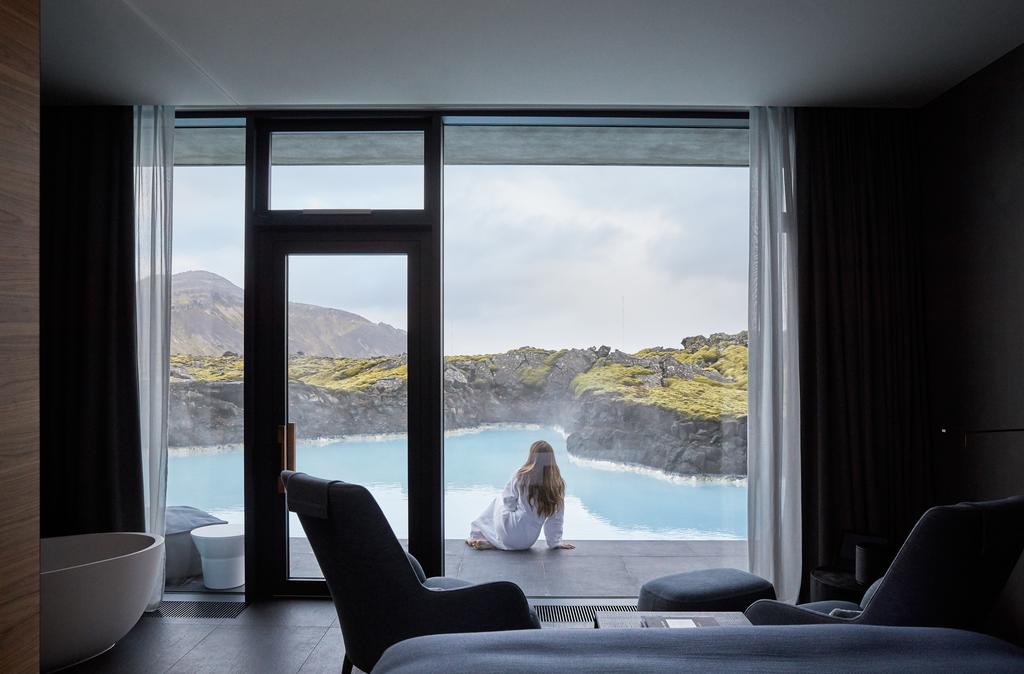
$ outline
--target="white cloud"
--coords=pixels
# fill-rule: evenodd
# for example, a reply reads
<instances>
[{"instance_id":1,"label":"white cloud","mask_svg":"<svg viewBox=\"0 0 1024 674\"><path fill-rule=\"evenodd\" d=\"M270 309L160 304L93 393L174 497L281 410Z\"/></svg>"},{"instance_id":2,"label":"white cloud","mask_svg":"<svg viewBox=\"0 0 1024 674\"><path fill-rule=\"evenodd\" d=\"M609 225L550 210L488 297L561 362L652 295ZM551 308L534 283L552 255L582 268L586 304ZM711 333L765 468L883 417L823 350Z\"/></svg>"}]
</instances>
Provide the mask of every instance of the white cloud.
<instances>
[{"instance_id":1,"label":"white cloud","mask_svg":"<svg viewBox=\"0 0 1024 674\"><path fill-rule=\"evenodd\" d=\"M665 167L453 166L445 169L445 335L447 353L497 352L527 344L552 348L608 344L631 352L646 346L677 345L685 335L747 328L748 173L744 168ZM207 269L242 285L244 172L240 167L177 169L175 191L174 270ZM289 295L294 300L339 308L400 327L407 327L404 260L391 257L334 258L317 256L292 263ZM370 180L326 172L319 167L294 168L278 176L277 187L308 203L329 203L334 185L352 195L364 191L368 199L410 198L387 186L387 166ZM405 186L407 176L395 174Z\"/></svg>"},{"instance_id":2,"label":"white cloud","mask_svg":"<svg viewBox=\"0 0 1024 674\"><path fill-rule=\"evenodd\" d=\"M499 351L527 344L552 348L606 344L632 351L646 346L677 345L684 336L721 330L734 331L746 328L747 204L746 169L601 167L466 167L446 168L445 240L446 346L447 353Z\"/></svg>"},{"instance_id":3,"label":"white cloud","mask_svg":"<svg viewBox=\"0 0 1024 674\"><path fill-rule=\"evenodd\" d=\"M245 173L243 167L176 167L174 175L173 225L172 240L173 251L172 264L173 273L203 269L219 274L242 288L244 281L244 183Z\"/></svg>"}]
</instances>

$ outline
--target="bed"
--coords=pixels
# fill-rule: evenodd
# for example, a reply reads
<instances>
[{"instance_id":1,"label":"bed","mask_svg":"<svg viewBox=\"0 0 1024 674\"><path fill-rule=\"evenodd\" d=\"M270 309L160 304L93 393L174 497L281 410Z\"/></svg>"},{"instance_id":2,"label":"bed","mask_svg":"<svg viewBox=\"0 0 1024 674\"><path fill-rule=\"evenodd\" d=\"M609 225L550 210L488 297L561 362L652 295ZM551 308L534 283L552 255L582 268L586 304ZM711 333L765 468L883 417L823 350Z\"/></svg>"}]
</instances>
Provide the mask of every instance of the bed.
<instances>
[{"instance_id":1,"label":"bed","mask_svg":"<svg viewBox=\"0 0 1024 674\"><path fill-rule=\"evenodd\" d=\"M843 625L800 625L679 629L618 630L554 629L423 636L401 642L388 649L374 669L374 674L469 674L536 671L565 673L714 671L719 672L846 672L897 671L903 674L914 672L1024 672L1024 651L995 637L953 629Z\"/></svg>"}]
</instances>

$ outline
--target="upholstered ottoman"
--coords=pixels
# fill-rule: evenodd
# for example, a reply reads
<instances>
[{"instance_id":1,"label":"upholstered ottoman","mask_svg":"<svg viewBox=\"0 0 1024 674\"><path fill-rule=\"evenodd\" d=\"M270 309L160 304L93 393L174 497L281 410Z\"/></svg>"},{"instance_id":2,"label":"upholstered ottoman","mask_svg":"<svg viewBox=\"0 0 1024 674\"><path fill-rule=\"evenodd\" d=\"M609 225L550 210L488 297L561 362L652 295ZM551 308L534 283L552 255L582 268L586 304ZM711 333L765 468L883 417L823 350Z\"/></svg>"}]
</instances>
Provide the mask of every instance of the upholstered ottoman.
<instances>
[{"instance_id":1,"label":"upholstered ottoman","mask_svg":"<svg viewBox=\"0 0 1024 674\"><path fill-rule=\"evenodd\" d=\"M638 601L638 611L744 611L753 602L760 599L775 599L776 595L772 583L758 576L737 569L717 568L675 574L658 578L647 582L641 588Z\"/></svg>"},{"instance_id":2,"label":"upholstered ottoman","mask_svg":"<svg viewBox=\"0 0 1024 674\"><path fill-rule=\"evenodd\" d=\"M191 577L196 577L202 574L201 558L191 536L191 531L198 528L227 522L196 508L188 506L167 506L166 511L165 530L166 578L168 583L173 585L186 583Z\"/></svg>"}]
</instances>

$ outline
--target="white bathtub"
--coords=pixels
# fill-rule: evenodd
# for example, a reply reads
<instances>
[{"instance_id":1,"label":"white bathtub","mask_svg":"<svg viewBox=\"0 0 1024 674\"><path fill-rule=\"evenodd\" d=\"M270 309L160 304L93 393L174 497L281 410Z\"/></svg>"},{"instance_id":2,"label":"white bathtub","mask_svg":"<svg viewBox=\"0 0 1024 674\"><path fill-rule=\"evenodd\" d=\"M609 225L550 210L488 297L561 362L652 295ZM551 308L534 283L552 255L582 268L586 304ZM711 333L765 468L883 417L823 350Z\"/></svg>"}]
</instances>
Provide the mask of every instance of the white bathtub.
<instances>
[{"instance_id":1,"label":"white bathtub","mask_svg":"<svg viewBox=\"0 0 1024 674\"><path fill-rule=\"evenodd\" d=\"M41 539L41 671L48 672L85 660L108 650L136 624L146 607L163 552L164 541L161 536L139 533L102 533Z\"/></svg>"}]
</instances>

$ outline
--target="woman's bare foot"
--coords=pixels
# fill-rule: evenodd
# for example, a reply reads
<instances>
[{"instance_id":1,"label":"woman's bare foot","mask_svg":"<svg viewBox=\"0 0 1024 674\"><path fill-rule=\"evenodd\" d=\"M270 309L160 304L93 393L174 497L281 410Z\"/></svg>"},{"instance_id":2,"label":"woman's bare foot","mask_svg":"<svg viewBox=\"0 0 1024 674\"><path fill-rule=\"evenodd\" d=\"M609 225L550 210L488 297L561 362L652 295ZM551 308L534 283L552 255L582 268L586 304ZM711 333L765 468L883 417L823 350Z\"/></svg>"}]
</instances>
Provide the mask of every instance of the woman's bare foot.
<instances>
[{"instance_id":1,"label":"woman's bare foot","mask_svg":"<svg viewBox=\"0 0 1024 674\"><path fill-rule=\"evenodd\" d=\"M493 547L490 543L485 540L467 538L465 541L467 545L477 550L482 550L493 549Z\"/></svg>"},{"instance_id":2,"label":"woman's bare foot","mask_svg":"<svg viewBox=\"0 0 1024 674\"><path fill-rule=\"evenodd\" d=\"M575 544L564 542L555 547L559 548L557 549L562 549L571 550L576 548Z\"/></svg>"}]
</instances>

